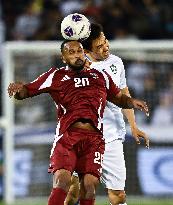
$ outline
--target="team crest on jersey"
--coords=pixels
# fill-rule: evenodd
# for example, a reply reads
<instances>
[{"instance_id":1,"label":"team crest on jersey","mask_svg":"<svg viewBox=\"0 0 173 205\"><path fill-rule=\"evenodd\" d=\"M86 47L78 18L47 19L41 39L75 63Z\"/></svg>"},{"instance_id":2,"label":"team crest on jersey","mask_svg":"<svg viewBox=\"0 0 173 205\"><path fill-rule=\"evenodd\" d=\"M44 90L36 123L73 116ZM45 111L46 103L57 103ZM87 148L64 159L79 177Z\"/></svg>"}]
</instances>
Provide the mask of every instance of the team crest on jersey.
<instances>
[{"instance_id":1,"label":"team crest on jersey","mask_svg":"<svg viewBox=\"0 0 173 205\"><path fill-rule=\"evenodd\" d=\"M113 63L110 67L111 71L115 74L117 73L117 68Z\"/></svg>"},{"instance_id":2,"label":"team crest on jersey","mask_svg":"<svg viewBox=\"0 0 173 205\"><path fill-rule=\"evenodd\" d=\"M91 73L89 74L93 76L93 78L97 79L98 77L99 76L95 73Z\"/></svg>"}]
</instances>

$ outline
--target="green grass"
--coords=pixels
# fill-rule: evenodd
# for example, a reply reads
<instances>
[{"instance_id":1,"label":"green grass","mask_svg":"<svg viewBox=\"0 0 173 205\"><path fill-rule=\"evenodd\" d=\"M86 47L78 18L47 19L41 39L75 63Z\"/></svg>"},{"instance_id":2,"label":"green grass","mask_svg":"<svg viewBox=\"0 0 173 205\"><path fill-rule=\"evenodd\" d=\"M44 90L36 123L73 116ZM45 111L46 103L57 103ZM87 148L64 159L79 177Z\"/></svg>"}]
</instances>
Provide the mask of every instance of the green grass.
<instances>
[{"instance_id":1,"label":"green grass","mask_svg":"<svg viewBox=\"0 0 173 205\"><path fill-rule=\"evenodd\" d=\"M173 205L173 197L172 199L164 198L166 199L149 198L143 198L137 197L139 198L129 198L127 202L128 202L128 205ZM43 200L37 200L39 199L33 200L25 200L21 201L23 200L18 201L14 204L12 205L47 205L47 200L46 198ZM97 198L97 200L96 205L109 205L109 203L108 203L106 198L99 198L101 197ZM5 203L0 202L0 205L5 205Z\"/></svg>"}]
</instances>

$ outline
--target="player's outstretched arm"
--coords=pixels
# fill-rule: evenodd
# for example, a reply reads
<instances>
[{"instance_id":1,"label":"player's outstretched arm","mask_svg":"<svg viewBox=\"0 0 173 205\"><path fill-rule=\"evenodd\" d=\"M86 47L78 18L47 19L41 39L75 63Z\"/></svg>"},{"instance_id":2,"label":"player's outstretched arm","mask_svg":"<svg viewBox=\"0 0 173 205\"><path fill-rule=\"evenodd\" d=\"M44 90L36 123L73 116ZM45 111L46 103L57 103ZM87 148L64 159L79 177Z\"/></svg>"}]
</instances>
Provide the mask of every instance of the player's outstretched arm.
<instances>
[{"instance_id":1,"label":"player's outstretched arm","mask_svg":"<svg viewBox=\"0 0 173 205\"><path fill-rule=\"evenodd\" d=\"M8 93L10 98L14 96L14 98L20 100L24 99L28 97L28 92L26 88L23 83L19 82L15 83L10 83L8 87Z\"/></svg>"},{"instance_id":2,"label":"player's outstretched arm","mask_svg":"<svg viewBox=\"0 0 173 205\"><path fill-rule=\"evenodd\" d=\"M139 129L136 123L134 110L132 109L122 109L122 111L124 115L127 119L130 126L132 135L135 140L137 144L140 144L140 139L143 138L145 142L146 148L149 148L149 138L147 134ZM125 87L127 88L121 89L122 93L127 95L130 96L130 94L128 88L129 87Z\"/></svg>"},{"instance_id":3,"label":"player's outstretched arm","mask_svg":"<svg viewBox=\"0 0 173 205\"><path fill-rule=\"evenodd\" d=\"M140 100L133 98L129 97L121 92L118 93L118 94L114 96L111 100L111 102L120 107L126 109L131 109L133 108L138 109L146 113L147 116L149 113L148 107L145 101Z\"/></svg>"},{"instance_id":4,"label":"player's outstretched arm","mask_svg":"<svg viewBox=\"0 0 173 205\"><path fill-rule=\"evenodd\" d=\"M133 98L130 97L122 93L120 89L115 85L110 75L105 71L103 71L105 76L105 80L107 76L107 81L105 82L109 82L109 86L106 85L107 89L107 100L113 103L121 108L128 109L130 109L135 108L145 112L148 117L149 114L148 107L145 101L140 100Z\"/></svg>"}]
</instances>

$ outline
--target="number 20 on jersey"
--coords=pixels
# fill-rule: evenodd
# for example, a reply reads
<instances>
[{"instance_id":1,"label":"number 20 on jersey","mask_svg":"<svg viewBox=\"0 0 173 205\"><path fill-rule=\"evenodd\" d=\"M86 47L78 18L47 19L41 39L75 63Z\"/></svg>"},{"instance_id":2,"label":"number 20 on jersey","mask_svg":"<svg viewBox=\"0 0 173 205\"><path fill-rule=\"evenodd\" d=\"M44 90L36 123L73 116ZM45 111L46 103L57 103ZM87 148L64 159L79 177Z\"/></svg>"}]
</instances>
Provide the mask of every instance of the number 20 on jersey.
<instances>
[{"instance_id":1,"label":"number 20 on jersey","mask_svg":"<svg viewBox=\"0 0 173 205\"><path fill-rule=\"evenodd\" d=\"M79 87L88 86L89 85L89 81L88 78L74 78L75 86L75 87Z\"/></svg>"}]
</instances>

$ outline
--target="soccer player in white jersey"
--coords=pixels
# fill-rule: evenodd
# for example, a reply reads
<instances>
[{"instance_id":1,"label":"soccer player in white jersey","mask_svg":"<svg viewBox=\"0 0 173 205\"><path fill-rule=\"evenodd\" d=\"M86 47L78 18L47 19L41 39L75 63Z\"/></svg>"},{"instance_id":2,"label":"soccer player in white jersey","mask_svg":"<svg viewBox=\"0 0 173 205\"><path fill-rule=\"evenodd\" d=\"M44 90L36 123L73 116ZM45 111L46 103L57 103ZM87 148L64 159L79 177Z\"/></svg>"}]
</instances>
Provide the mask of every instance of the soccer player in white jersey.
<instances>
[{"instance_id":1,"label":"soccer player in white jersey","mask_svg":"<svg viewBox=\"0 0 173 205\"><path fill-rule=\"evenodd\" d=\"M106 145L103 160L103 170L101 181L104 184L108 191L109 202L113 205L126 205L125 201L126 197L124 189L125 187L126 171L123 148L123 143L125 136L126 132L125 127L125 123L123 117L123 113L130 124L132 135L138 144L140 144L140 138L144 138L147 147L149 147L149 140L146 134L140 130L138 128L136 124L135 119L134 111L129 109L121 109L109 102L108 101L104 112L103 125L104 137ZM121 90L125 95L130 95L126 82L125 71L123 63L121 59L117 56L113 55L109 53L109 45L107 40L103 32L101 25L97 24L91 24L91 33L89 38L82 43L86 52L86 56L92 63L89 67L101 70L105 70L111 77L114 82ZM73 198L77 192L77 184L76 186L73 184L66 202L68 205L69 198ZM75 191L73 194L73 189Z\"/></svg>"}]
</instances>

